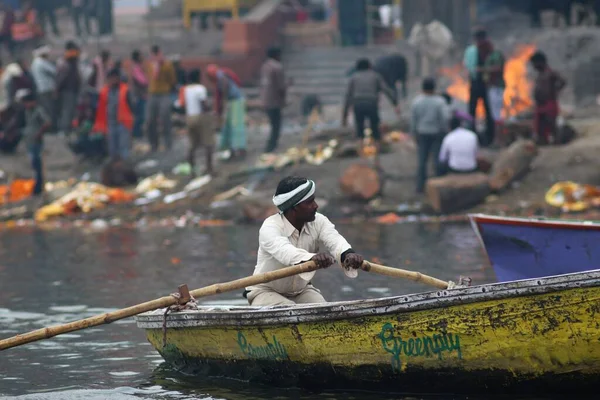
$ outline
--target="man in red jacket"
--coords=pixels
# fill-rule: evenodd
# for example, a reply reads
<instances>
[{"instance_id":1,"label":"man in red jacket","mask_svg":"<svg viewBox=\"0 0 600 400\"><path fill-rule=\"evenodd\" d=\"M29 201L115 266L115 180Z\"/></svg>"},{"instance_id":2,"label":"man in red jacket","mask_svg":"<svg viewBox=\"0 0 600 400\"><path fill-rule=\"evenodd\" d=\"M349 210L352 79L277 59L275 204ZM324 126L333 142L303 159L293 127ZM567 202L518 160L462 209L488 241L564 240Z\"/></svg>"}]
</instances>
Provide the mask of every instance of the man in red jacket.
<instances>
[{"instance_id":1,"label":"man in red jacket","mask_svg":"<svg viewBox=\"0 0 600 400\"><path fill-rule=\"evenodd\" d=\"M132 112L132 103L127 85L121 81L120 71L117 69L112 69L107 76L107 82L100 92L95 123L93 131L100 132L108 134L108 141L109 155L112 160L119 159L126 160L129 155L131 139L130 137L133 126L134 118Z\"/></svg>"}]
</instances>

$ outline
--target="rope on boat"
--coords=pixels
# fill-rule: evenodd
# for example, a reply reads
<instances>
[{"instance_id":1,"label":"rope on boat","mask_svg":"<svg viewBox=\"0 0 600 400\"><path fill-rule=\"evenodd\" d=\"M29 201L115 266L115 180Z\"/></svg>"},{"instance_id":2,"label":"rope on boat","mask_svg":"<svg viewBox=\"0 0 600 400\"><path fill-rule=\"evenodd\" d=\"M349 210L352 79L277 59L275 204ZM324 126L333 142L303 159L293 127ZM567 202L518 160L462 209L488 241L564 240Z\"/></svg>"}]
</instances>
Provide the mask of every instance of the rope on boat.
<instances>
[{"instance_id":1,"label":"rope on boat","mask_svg":"<svg viewBox=\"0 0 600 400\"><path fill-rule=\"evenodd\" d=\"M163 317L163 322L162 326L163 330L163 348L166 347L167 341L167 315L171 312L177 312L185 310L193 310L197 309L198 304L195 298L191 294L188 301L182 302L182 297L181 293L173 293L169 295L174 298L178 302L173 305L166 308Z\"/></svg>"}]
</instances>

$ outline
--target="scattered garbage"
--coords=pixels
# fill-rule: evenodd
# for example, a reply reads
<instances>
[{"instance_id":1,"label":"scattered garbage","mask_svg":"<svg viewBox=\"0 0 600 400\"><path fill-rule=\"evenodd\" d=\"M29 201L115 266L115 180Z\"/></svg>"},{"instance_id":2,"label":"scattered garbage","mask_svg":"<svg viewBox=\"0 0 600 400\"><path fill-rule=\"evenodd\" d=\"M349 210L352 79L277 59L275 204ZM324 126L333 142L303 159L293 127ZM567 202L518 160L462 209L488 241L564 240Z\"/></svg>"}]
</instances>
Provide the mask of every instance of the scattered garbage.
<instances>
[{"instance_id":1,"label":"scattered garbage","mask_svg":"<svg viewBox=\"0 0 600 400\"><path fill-rule=\"evenodd\" d=\"M189 182L184 188L184 191L189 192L197 190L201 188L207 184L211 182L212 178L211 175L203 175L205 176L198 177Z\"/></svg>"},{"instance_id":2,"label":"scattered garbage","mask_svg":"<svg viewBox=\"0 0 600 400\"><path fill-rule=\"evenodd\" d=\"M230 159L232 155L230 150L226 150L217 153L216 156L218 160L228 160Z\"/></svg>"},{"instance_id":3,"label":"scattered garbage","mask_svg":"<svg viewBox=\"0 0 600 400\"><path fill-rule=\"evenodd\" d=\"M560 208L564 212L578 212L586 210L592 207L600 207L600 188L586 184L580 184L570 181L563 181L555 184L548 190L545 196L546 203L554 207Z\"/></svg>"},{"instance_id":4,"label":"scattered garbage","mask_svg":"<svg viewBox=\"0 0 600 400\"><path fill-rule=\"evenodd\" d=\"M174 180L166 178L163 173L160 173L155 175L148 177L144 179L139 183L135 189L136 193L142 194L150 191L156 189L172 189L176 186L177 182Z\"/></svg>"},{"instance_id":5,"label":"scattered garbage","mask_svg":"<svg viewBox=\"0 0 600 400\"><path fill-rule=\"evenodd\" d=\"M261 168L272 168L276 170L279 170L294 163L305 162L312 165L320 165L332 158L339 143L336 139L331 139L325 147L321 144L312 150L305 147L289 147L286 152L282 154L264 154L260 157L258 162L254 167Z\"/></svg>"},{"instance_id":6,"label":"scattered garbage","mask_svg":"<svg viewBox=\"0 0 600 400\"><path fill-rule=\"evenodd\" d=\"M167 195L164 197L163 202L166 204L170 204L179 200L186 198L188 193L184 191L180 192L179 192Z\"/></svg>"},{"instance_id":7,"label":"scattered garbage","mask_svg":"<svg viewBox=\"0 0 600 400\"><path fill-rule=\"evenodd\" d=\"M93 210L104 207L108 203L130 202L136 197L120 188L109 188L103 185L96 183L81 182L74 187L72 191L61 197L57 200L37 210L35 216L35 221L44 221L53 216L65 215L80 212L88 213Z\"/></svg>"},{"instance_id":8,"label":"scattered garbage","mask_svg":"<svg viewBox=\"0 0 600 400\"><path fill-rule=\"evenodd\" d=\"M0 205L2 204L20 201L31 196L35 185L35 181L31 179L14 179L10 184L6 185L0 185Z\"/></svg>"},{"instance_id":9,"label":"scattered garbage","mask_svg":"<svg viewBox=\"0 0 600 400\"><path fill-rule=\"evenodd\" d=\"M141 142L135 142L133 146L133 153L136 154L145 154L151 151L151 147L149 143Z\"/></svg>"},{"instance_id":10,"label":"scattered garbage","mask_svg":"<svg viewBox=\"0 0 600 400\"><path fill-rule=\"evenodd\" d=\"M145 197L140 197L134 201L134 204L137 206L142 206L147 205L155 201L152 199Z\"/></svg>"},{"instance_id":11,"label":"scattered garbage","mask_svg":"<svg viewBox=\"0 0 600 400\"><path fill-rule=\"evenodd\" d=\"M104 230L108 228L110 226L109 225L105 220L101 219L94 219L90 225L90 228L96 230Z\"/></svg>"},{"instance_id":12,"label":"scattered garbage","mask_svg":"<svg viewBox=\"0 0 600 400\"><path fill-rule=\"evenodd\" d=\"M213 203L216 203L228 200L234 198L239 195L243 195L246 196L252 193L242 185L239 185L217 195L213 199Z\"/></svg>"},{"instance_id":13,"label":"scattered garbage","mask_svg":"<svg viewBox=\"0 0 600 400\"><path fill-rule=\"evenodd\" d=\"M181 163L176 166L172 169L172 173L176 175L183 175L188 176L192 174L192 167L190 163L186 162L185 163Z\"/></svg>"},{"instance_id":14,"label":"scattered garbage","mask_svg":"<svg viewBox=\"0 0 600 400\"><path fill-rule=\"evenodd\" d=\"M137 168L142 170L151 169L156 167L159 165L158 161L157 161L153 159L149 159L141 162L136 165Z\"/></svg>"}]
</instances>

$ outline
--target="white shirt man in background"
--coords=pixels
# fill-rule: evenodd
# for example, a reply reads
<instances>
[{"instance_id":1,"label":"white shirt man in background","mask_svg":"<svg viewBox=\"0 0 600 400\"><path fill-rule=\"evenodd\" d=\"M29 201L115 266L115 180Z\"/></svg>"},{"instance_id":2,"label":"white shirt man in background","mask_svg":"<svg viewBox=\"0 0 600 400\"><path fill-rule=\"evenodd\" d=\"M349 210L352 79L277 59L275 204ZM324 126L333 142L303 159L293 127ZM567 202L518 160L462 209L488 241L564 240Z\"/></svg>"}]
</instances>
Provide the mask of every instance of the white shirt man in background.
<instances>
[{"instance_id":1,"label":"white shirt man in background","mask_svg":"<svg viewBox=\"0 0 600 400\"><path fill-rule=\"evenodd\" d=\"M186 115L186 122L190 143L190 148L188 156L188 161L192 168L192 173L195 173L195 151L200 146L205 148L206 154L206 174L213 174L213 155L215 143L213 128L214 128L212 116L207 111L207 106L206 102L208 95L206 87L201 84L201 73L199 69L190 71L188 83L183 90L183 99Z\"/></svg>"},{"instance_id":2,"label":"white shirt man in background","mask_svg":"<svg viewBox=\"0 0 600 400\"><path fill-rule=\"evenodd\" d=\"M450 126L451 132L444 137L439 155L440 164L444 166L444 172L449 173L468 173L475 172L478 166L477 161L477 156L479 147L477 134L461 126L461 120L457 116L453 116L450 122Z\"/></svg>"}]
</instances>

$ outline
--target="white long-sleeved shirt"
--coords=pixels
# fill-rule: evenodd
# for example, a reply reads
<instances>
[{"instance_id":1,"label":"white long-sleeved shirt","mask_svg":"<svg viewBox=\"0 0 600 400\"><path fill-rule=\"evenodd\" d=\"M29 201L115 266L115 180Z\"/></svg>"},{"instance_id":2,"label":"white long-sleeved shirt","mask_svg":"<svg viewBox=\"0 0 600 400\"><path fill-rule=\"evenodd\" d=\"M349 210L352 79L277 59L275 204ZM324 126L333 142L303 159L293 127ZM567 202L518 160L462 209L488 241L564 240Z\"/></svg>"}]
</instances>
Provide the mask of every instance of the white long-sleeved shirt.
<instances>
[{"instance_id":1,"label":"white long-sleeved shirt","mask_svg":"<svg viewBox=\"0 0 600 400\"><path fill-rule=\"evenodd\" d=\"M276 270L308 261L322 249L328 251L341 264L341 255L347 250L351 249L350 244L338 232L328 218L318 212L314 221L306 223L300 232L281 214L274 215L266 219L259 232L259 246L256 266L254 271L254 275ZM316 271L314 271L247 288L249 290L265 288L273 290L285 296L293 296L302 292L314 276ZM348 270L342 267L347 276L353 278L357 276L357 270Z\"/></svg>"},{"instance_id":2,"label":"white long-sleeved shirt","mask_svg":"<svg viewBox=\"0 0 600 400\"><path fill-rule=\"evenodd\" d=\"M35 82L38 91L41 93L53 92L56 88L56 81L57 69L55 65L51 62L41 57L36 57L33 61L31 65L31 72Z\"/></svg>"},{"instance_id":3,"label":"white long-sleeved shirt","mask_svg":"<svg viewBox=\"0 0 600 400\"><path fill-rule=\"evenodd\" d=\"M450 168L457 171L471 171L477 169L478 138L475 133L465 128L460 127L447 134L443 140L439 156L439 162L447 163Z\"/></svg>"}]
</instances>

